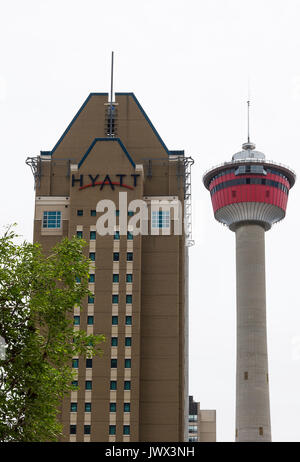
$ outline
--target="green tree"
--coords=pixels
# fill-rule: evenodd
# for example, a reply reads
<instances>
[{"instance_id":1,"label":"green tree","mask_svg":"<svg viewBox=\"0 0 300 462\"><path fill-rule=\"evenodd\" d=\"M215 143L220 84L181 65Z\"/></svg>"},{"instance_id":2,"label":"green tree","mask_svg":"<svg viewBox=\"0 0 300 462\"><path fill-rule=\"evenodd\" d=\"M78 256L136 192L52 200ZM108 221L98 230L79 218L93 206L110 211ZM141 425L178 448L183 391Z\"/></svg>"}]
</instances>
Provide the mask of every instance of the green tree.
<instances>
[{"instance_id":1,"label":"green tree","mask_svg":"<svg viewBox=\"0 0 300 462\"><path fill-rule=\"evenodd\" d=\"M5 355L0 355L0 441L56 441L62 433L62 427L58 420L60 404L64 395L74 389L72 382L74 375L71 365L73 356L90 357L101 354L100 343L105 340L104 335L87 335L83 330L74 331L73 320L74 305L81 307L81 301L90 294L88 287L89 260L85 258L82 251L85 244L81 239L64 239L53 248L50 255L45 256L39 245L26 242L17 245L15 232L10 227L0 239L0 335L6 342Z\"/></svg>"}]
</instances>

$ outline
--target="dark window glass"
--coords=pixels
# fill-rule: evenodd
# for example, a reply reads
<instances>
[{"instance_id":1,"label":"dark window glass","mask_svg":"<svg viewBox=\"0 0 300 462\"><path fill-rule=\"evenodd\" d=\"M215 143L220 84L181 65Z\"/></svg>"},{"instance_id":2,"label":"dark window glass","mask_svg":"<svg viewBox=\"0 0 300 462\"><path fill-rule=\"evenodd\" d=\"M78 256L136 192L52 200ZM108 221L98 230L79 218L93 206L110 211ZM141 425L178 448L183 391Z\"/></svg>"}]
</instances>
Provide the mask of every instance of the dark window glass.
<instances>
[{"instance_id":1,"label":"dark window glass","mask_svg":"<svg viewBox=\"0 0 300 462\"><path fill-rule=\"evenodd\" d=\"M86 402L85 405L85 412L91 412L91 403L90 402Z\"/></svg>"},{"instance_id":2,"label":"dark window glass","mask_svg":"<svg viewBox=\"0 0 300 462\"><path fill-rule=\"evenodd\" d=\"M118 337L112 337L111 340L111 346L115 346L114 347L118 346Z\"/></svg>"},{"instance_id":3,"label":"dark window glass","mask_svg":"<svg viewBox=\"0 0 300 462\"><path fill-rule=\"evenodd\" d=\"M83 210L77 210L77 216L83 216Z\"/></svg>"},{"instance_id":4,"label":"dark window glass","mask_svg":"<svg viewBox=\"0 0 300 462\"><path fill-rule=\"evenodd\" d=\"M109 408L110 412L116 412L116 403L112 403L111 401Z\"/></svg>"},{"instance_id":5,"label":"dark window glass","mask_svg":"<svg viewBox=\"0 0 300 462\"><path fill-rule=\"evenodd\" d=\"M73 387L75 388L73 389L77 389L78 387L78 382L79 381L75 380L71 382L72 386Z\"/></svg>"},{"instance_id":6,"label":"dark window glass","mask_svg":"<svg viewBox=\"0 0 300 462\"><path fill-rule=\"evenodd\" d=\"M126 304L132 304L132 295L126 295Z\"/></svg>"},{"instance_id":7,"label":"dark window glass","mask_svg":"<svg viewBox=\"0 0 300 462\"><path fill-rule=\"evenodd\" d=\"M119 274L113 274L113 282L115 283L119 283Z\"/></svg>"},{"instance_id":8,"label":"dark window glass","mask_svg":"<svg viewBox=\"0 0 300 462\"><path fill-rule=\"evenodd\" d=\"M90 231L90 240L96 240L96 231Z\"/></svg>"},{"instance_id":9,"label":"dark window glass","mask_svg":"<svg viewBox=\"0 0 300 462\"><path fill-rule=\"evenodd\" d=\"M132 325L132 316L127 316L126 315L125 320L126 325Z\"/></svg>"},{"instance_id":10,"label":"dark window glass","mask_svg":"<svg viewBox=\"0 0 300 462\"><path fill-rule=\"evenodd\" d=\"M119 217L120 213L119 209L118 211L117 209L116 212L115 212L117 217Z\"/></svg>"},{"instance_id":11,"label":"dark window glass","mask_svg":"<svg viewBox=\"0 0 300 462\"><path fill-rule=\"evenodd\" d=\"M134 211L128 211L128 216L131 217L134 215Z\"/></svg>"},{"instance_id":12,"label":"dark window glass","mask_svg":"<svg viewBox=\"0 0 300 462\"><path fill-rule=\"evenodd\" d=\"M79 359L73 359L72 362L72 368L78 368L79 364Z\"/></svg>"},{"instance_id":13,"label":"dark window glass","mask_svg":"<svg viewBox=\"0 0 300 462\"><path fill-rule=\"evenodd\" d=\"M76 425L70 425L70 434L76 434Z\"/></svg>"},{"instance_id":14,"label":"dark window glass","mask_svg":"<svg viewBox=\"0 0 300 462\"><path fill-rule=\"evenodd\" d=\"M116 425L109 425L109 435L115 435L116 433Z\"/></svg>"},{"instance_id":15,"label":"dark window glass","mask_svg":"<svg viewBox=\"0 0 300 462\"><path fill-rule=\"evenodd\" d=\"M123 428L123 434L126 435L130 435L130 426L128 425L124 425Z\"/></svg>"},{"instance_id":16,"label":"dark window glass","mask_svg":"<svg viewBox=\"0 0 300 462\"><path fill-rule=\"evenodd\" d=\"M93 304L94 302L94 296L89 295L88 298L88 302L89 304Z\"/></svg>"},{"instance_id":17,"label":"dark window glass","mask_svg":"<svg viewBox=\"0 0 300 462\"><path fill-rule=\"evenodd\" d=\"M120 240L120 232L119 231L115 231L114 236L114 240Z\"/></svg>"},{"instance_id":18,"label":"dark window glass","mask_svg":"<svg viewBox=\"0 0 300 462\"><path fill-rule=\"evenodd\" d=\"M93 381L87 380L85 382L85 389L88 390L92 390L92 382Z\"/></svg>"},{"instance_id":19,"label":"dark window glass","mask_svg":"<svg viewBox=\"0 0 300 462\"><path fill-rule=\"evenodd\" d=\"M91 315L87 317L87 324L89 325L93 325L94 323L94 316Z\"/></svg>"},{"instance_id":20,"label":"dark window glass","mask_svg":"<svg viewBox=\"0 0 300 462\"><path fill-rule=\"evenodd\" d=\"M91 426L89 425L84 425L84 434L88 434L88 436L91 432Z\"/></svg>"},{"instance_id":21,"label":"dark window glass","mask_svg":"<svg viewBox=\"0 0 300 462\"><path fill-rule=\"evenodd\" d=\"M83 236L83 232L81 231L77 231L76 235L78 236L76 237L81 239Z\"/></svg>"},{"instance_id":22,"label":"dark window glass","mask_svg":"<svg viewBox=\"0 0 300 462\"><path fill-rule=\"evenodd\" d=\"M96 210L91 210L90 213L90 215L94 217L95 215L96 217Z\"/></svg>"},{"instance_id":23,"label":"dark window glass","mask_svg":"<svg viewBox=\"0 0 300 462\"><path fill-rule=\"evenodd\" d=\"M128 283L132 283L133 281L133 275L131 274L127 274L126 277L126 282Z\"/></svg>"},{"instance_id":24,"label":"dark window glass","mask_svg":"<svg viewBox=\"0 0 300 462\"><path fill-rule=\"evenodd\" d=\"M133 234L132 233L128 231L127 234L127 239L129 240L133 240Z\"/></svg>"},{"instance_id":25,"label":"dark window glass","mask_svg":"<svg viewBox=\"0 0 300 462\"><path fill-rule=\"evenodd\" d=\"M130 412L130 403L124 403L124 412Z\"/></svg>"},{"instance_id":26,"label":"dark window glass","mask_svg":"<svg viewBox=\"0 0 300 462\"><path fill-rule=\"evenodd\" d=\"M74 316L74 325L80 325L80 316Z\"/></svg>"},{"instance_id":27,"label":"dark window glass","mask_svg":"<svg viewBox=\"0 0 300 462\"><path fill-rule=\"evenodd\" d=\"M119 300L119 299L118 295L114 294L112 296L112 302L113 304L117 304Z\"/></svg>"},{"instance_id":28,"label":"dark window glass","mask_svg":"<svg viewBox=\"0 0 300 462\"><path fill-rule=\"evenodd\" d=\"M125 363L125 368L131 368L131 359L125 359L124 365Z\"/></svg>"},{"instance_id":29,"label":"dark window glass","mask_svg":"<svg viewBox=\"0 0 300 462\"><path fill-rule=\"evenodd\" d=\"M118 316L112 316L112 325L118 325Z\"/></svg>"},{"instance_id":30,"label":"dark window glass","mask_svg":"<svg viewBox=\"0 0 300 462\"><path fill-rule=\"evenodd\" d=\"M91 261L95 261L95 252L90 252L89 254L89 258Z\"/></svg>"},{"instance_id":31,"label":"dark window glass","mask_svg":"<svg viewBox=\"0 0 300 462\"><path fill-rule=\"evenodd\" d=\"M117 359L113 358L112 360L111 358L111 368L117 368Z\"/></svg>"},{"instance_id":32,"label":"dark window glass","mask_svg":"<svg viewBox=\"0 0 300 462\"><path fill-rule=\"evenodd\" d=\"M125 337L125 346L130 347L132 344L132 338L130 337Z\"/></svg>"},{"instance_id":33,"label":"dark window glass","mask_svg":"<svg viewBox=\"0 0 300 462\"><path fill-rule=\"evenodd\" d=\"M124 390L130 390L131 388L131 381L126 380L125 382L124 380Z\"/></svg>"},{"instance_id":34,"label":"dark window glass","mask_svg":"<svg viewBox=\"0 0 300 462\"><path fill-rule=\"evenodd\" d=\"M110 382L110 390L117 390L117 381L113 381L115 380L111 381Z\"/></svg>"},{"instance_id":35,"label":"dark window glass","mask_svg":"<svg viewBox=\"0 0 300 462\"><path fill-rule=\"evenodd\" d=\"M127 252L127 261L133 261L133 253L131 252Z\"/></svg>"},{"instance_id":36,"label":"dark window glass","mask_svg":"<svg viewBox=\"0 0 300 462\"><path fill-rule=\"evenodd\" d=\"M92 359L91 358L87 358L86 361L86 368L92 368Z\"/></svg>"},{"instance_id":37,"label":"dark window glass","mask_svg":"<svg viewBox=\"0 0 300 462\"><path fill-rule=\"evenodd\" d=\"M113 255L113 261L119 261L119 253L118 252L114 252Z\"/></svg>"},{"instance_id":38,"label":"dark window glass","mask_svg":"<svg viewBox=\"0 0 300 462\"><path fill-rule=\"evenodd\" d=\"M71 402L71 404L70 411L73 412L77 412L77 402Z\"/></svg>"}]
</instances>

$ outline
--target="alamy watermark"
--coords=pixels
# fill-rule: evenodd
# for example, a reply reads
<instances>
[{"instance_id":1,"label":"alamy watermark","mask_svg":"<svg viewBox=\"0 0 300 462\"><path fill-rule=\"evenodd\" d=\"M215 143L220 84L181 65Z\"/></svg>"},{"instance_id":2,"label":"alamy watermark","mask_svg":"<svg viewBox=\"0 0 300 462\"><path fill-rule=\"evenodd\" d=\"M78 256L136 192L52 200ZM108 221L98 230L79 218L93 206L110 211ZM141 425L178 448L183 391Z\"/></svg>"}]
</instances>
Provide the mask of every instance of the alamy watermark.
<instances>
[{"instance_id":1,"label":"alamy watermark","mask_svg":"<svg viewBox=\"0 0 300 462\"><path fill-rule=\"evenodd\" d=\"M127 192L119 192L119 200L118 209L113 200L104 199L97 202L96 211L102 214L96 222L96 231L100 236L112 235L116 232L117 224L116 218L118 215L118 231L120 235L127 235L128 231L134 236L139 235L168 235L172 234L177 235L182 235L183 229L188 228L185 224L186 220L183 220L182 210L183 208L181 202L178 198L169 199L153 199L149 200L135 199L128 203L127 198Z\"/></svg>"}]
</instances>

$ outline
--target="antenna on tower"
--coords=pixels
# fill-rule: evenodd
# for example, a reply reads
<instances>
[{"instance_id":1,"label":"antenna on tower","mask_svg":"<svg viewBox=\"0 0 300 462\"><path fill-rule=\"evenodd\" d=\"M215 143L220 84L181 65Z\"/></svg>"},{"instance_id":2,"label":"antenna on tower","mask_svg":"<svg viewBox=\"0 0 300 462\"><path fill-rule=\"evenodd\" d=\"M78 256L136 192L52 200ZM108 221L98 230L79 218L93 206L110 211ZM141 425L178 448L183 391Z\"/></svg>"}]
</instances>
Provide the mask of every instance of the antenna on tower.
<instances>
[{"instance_id":1,"label":"antenna on tower","mask_svg":"<svg viewBox=\"0 0 300 462\"><path fill-rule=\"evenodd\" d=\"M110 109L109 114L110 112L109 125L109 132L110 136L113 136L113 121L114 117L113 112L114 108L113 107L113 80L114 62L114 53L112 50L111 65L111 82L110 101Z\"/></svg>"},{"instance_id":2,"label":"antenna on tower","mask_svg":"<svg viewBox=\"0 0 300 462\"><path fill-rule=\"evenodd\" d=\"M242 145L242 149L247 150L254 150L256 146L255 145L255 144L250 141L250 98L249 81L248 83L248 92L247 111L247 142Z\"/></svg>"}]
</instances>

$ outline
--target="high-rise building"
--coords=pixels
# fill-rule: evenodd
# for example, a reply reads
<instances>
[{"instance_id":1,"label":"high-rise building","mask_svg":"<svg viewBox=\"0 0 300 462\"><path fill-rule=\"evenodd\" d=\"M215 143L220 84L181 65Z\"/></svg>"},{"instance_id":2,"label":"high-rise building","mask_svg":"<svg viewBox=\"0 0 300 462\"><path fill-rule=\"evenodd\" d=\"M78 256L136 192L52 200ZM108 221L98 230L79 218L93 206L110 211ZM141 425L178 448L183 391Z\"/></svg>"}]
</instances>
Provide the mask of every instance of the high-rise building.
<instances>
[{"instance_id":1,"label":"high-rise building","mask_svg":"<svg viewBox=\"0 0 300 462\"><path fill-rule=\"evenodd\" d=\"M216 442L216 410L204 410L200 409L200 403L194 401L193 396L189 396L189 422L188 427L189 439L188 437L189 442Z\"/></svg>"},{"instance_id":2,"label":"high-rise building","mask_svg":"<svg viewBox=\"0 0 300 462\"><path fill-rule=\"evenodd\" d=\"M187 441L188 403L188 323L187 319L188 247L191 243L190 210L190 168L193 161L181 151L169 151L133 93L116 93L114 102L108 102L108 93L91 93L51 151L41 151L39 156L26 159L34 172L36 190L34 228L34 241L41 243L46 253L64 236L84 238L88 243L85 255L90 258L90 289L94 295L84 301L84 308L81 312L74 306L74 329L83 329L90 333L106 335L103 357L90 360L74 358L73 365L77 372L78 390L73 392L62 401L61 415L64 431L63 441ZM98 223L107 205L115 204L113 233L105 235L99 231ZM146 213L140 221L144 233L135 235L134 216L139 206L136 199L146 204ZM186 219L186 233L179 232L184 218L167 204L171 201L182 204L182 214Z\"/></svg>"},{"instance_id":3,"label":"high-rise building","mask_svg":"<svg viewBox=\"0 0 300 462\"><path fill-rule=\"evenodd\" d=\"M236 377L236 441L245 442L271 441L271 430L269 396L269 381L266 324L265 250L265 231L285 217L289 191L295 182L295 173L286 166L266 159L264 154L256 150L248 135L248 142L242 145L243 150L235 154L231 160L209 170L203 177L204 185L210 192L215 218L236 233L236 289L237 311L237 354Z\"/></svg>"}]
</instances>

